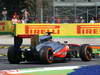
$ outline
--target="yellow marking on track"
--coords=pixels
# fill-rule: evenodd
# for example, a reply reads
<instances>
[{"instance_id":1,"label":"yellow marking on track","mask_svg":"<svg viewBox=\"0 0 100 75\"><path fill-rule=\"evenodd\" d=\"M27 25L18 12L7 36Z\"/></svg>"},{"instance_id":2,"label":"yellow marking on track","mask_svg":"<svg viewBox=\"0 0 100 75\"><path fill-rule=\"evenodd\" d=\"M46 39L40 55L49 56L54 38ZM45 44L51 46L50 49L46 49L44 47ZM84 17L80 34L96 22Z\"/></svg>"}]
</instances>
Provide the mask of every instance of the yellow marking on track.
<instances>
[{"instance_id":1,"label":"yellow marking on track","mask_svg":"<svg viewBox=\"0 0 100 75\"><path fill-rule=\"evenodd\" d=\"M0 46L0 49L6 49L10 47L11 46ZM19 48L29 48L31 46L22 46Z\"/></svg>"},{"instance_id":2,"label":"yellow marking on track","mask_svg":"<svg viewBox=\"0 0 100 75\"><path fill-rule=\"evenodd\" d=\"M7 56L7 54L0 54L0 56Z\"/></svg>"},{"instance_id":3,"label":"yellow marking on track","mask_svg":"<svg viewBox=\"0 0 100 75\"><path fill-rule=\"evenodd\" d=\"M22 46L19 48L29 48L29 46Z\"/></svg>"},{"instance_id":4,"label":"yellow marking on track","mask_svg":"<svg viewBox=\"0 0 100 75\"><path fill-rule=\"evenodd\" d=\"M0 49L9 48L11 46L0 46Z\"/></svg>"},{"instance_id":5,"label":"yellow marking on track","mask_svg":"<svg viewBox=\"0 0 100 75\"><path fill-rule=\"evenodd\" d=\"M5 48L5 46L1 46L0 48Z\"/></svg>"},{"instance_id":6,"label":"yellow marking on track","mask_svg":"<svg viewBox=\"0 0 100 75\"><path fill-rule=\"evenodd\" d=\"M23 48L30 48L27 46L25 47Z\"/></svg>"},{"instance_id":7,"label":"yellow marking on track","mask_svg":"<svg viewBox=\"0 0 100 75\"><path fill-rule=\"evenodd\" d=\"M4 48L9 48L9 46L5 46Z\"/></svg>"}]
</instances>

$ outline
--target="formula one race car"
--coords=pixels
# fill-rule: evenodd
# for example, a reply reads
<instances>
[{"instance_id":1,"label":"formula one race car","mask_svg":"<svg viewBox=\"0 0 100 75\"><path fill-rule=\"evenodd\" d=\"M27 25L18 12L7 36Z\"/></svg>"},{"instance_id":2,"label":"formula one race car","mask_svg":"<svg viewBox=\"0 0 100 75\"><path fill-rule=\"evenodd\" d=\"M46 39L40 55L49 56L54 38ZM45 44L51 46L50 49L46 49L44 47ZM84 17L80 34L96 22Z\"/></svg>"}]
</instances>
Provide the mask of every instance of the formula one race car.
<instances>
[{"instance_id":1,"label":"formula one race car","mask_svg":"<svg viewBox=\"0 0 100 75\"><path fill-rule=\"evenodd\" d=\"M58 42L60 41L56 42L52 40L51 32L48 32L48 35L46 35L39 37L39 35L34 35L31 39L31 44L30 48L25 49L21 49L20 47L22 43L22 38L19 36L15 36L14 39L14 46L9 47L8 52L8 61L13 64L16 64L21 62L22 61L34 61L36 60L42 62L40 63L45 63L49 64L57 61L66 61L68 58L68 60L72 57L77 57L78 53L82 61L90 61L92 57L92 48L89 47L89 44L78 45L76 44L68 44L67 40L66 42L65 40L64 43Z\"/></svg>"}]
</instances>

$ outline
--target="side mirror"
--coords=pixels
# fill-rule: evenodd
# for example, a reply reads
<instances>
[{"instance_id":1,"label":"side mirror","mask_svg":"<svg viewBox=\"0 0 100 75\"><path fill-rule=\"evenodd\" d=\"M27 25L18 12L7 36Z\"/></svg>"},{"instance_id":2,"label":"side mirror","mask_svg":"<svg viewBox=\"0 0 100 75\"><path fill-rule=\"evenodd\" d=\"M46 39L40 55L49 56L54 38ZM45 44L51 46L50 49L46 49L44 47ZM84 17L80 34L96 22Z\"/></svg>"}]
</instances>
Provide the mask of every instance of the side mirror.
<instances>
[{"instance_id":1,"label":"side mirror","mask_svg":"<svg viewBox=\"0 0 100 75\"><path fill-rule=\"evenodd\" d=\"M64 41L65 44L69 42L68 41Z\"/></svg>"},{"instance_id":2,"label":"side mirror","mask_svg":"<svg viewBox=\"0 0 100 75\"><path fill-rule=\"evenodd\" d=\"M49 35L50 35L54 32L46 32L48 36Z\"/></svg>"}]
</instances>

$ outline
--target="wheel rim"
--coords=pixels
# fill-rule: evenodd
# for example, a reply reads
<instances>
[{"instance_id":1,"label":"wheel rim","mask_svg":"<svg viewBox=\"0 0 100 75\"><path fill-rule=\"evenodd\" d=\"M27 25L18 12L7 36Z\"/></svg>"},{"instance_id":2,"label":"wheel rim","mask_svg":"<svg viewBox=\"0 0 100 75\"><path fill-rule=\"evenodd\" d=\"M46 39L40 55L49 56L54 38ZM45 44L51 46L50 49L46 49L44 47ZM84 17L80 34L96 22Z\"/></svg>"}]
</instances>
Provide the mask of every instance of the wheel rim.
<instances>
[{"instance_id":1,"label":"wheel rim","mask_svg":"<svg viewBox=\"0 0 100 75\"><path fill-rule=\"evenodd\" d=\"M50 64L53 60L53 53L50 49L48 52L48 61Z\"/></svg>"},{"instance_id":2,"label":"wheel rim","mask_svg":"<svg viewBox=\"0 0 100 75\"><path fill-rule=\"evenodd\" d=\"M91 52L91 51L87 50L87 55L90 60L92 55Z\"/></svg>"}]
</instances>

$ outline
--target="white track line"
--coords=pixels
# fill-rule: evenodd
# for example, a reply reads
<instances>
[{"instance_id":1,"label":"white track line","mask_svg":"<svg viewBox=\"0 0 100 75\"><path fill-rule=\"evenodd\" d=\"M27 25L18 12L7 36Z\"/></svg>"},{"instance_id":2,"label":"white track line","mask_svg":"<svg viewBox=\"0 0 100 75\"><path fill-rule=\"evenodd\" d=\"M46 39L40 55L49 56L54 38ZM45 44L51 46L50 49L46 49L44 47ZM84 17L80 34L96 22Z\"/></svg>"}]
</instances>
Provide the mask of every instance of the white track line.
<instances>
[{"instance_id":1,"label":"white track line","mask_svg":"<svg viewBox=\"0 0 100 75\"><path fill-rule=\"evenodd\" d=\"M49 71L60 70L64 70L77 69L81 67L79 66L64 66L62 67L51 67L39 68L33 69L35 68L30 69L20 70L9 70L11 71L3 70L6 71L8 73L9 72L11 74L18 74L27 73L38 72Z\"/></svg>"}]
</instances>

